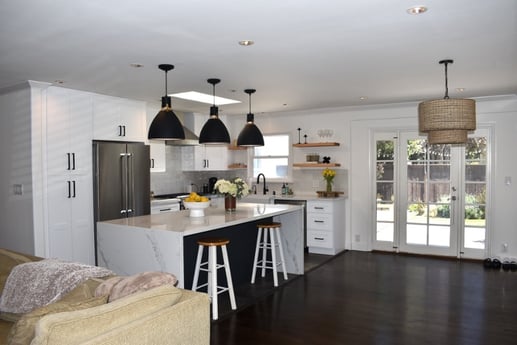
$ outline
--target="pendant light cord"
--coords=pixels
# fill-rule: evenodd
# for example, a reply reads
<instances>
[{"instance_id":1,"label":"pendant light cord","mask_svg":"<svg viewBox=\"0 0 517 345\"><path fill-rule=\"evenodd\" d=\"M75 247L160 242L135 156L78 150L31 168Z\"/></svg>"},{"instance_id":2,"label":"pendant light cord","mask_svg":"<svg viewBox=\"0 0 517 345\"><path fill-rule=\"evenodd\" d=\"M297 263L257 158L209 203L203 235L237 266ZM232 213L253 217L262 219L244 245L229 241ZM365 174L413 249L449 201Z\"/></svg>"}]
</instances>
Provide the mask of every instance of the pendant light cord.
<instances>
[{"instance_id":1,"label":"pendant light cord","mask_svg":"<svg viewBox=\"0 0 517 345\"><path fill-rule=\"evenodd\" d=\"M439 62L445 65L445 69L444 67L445 73L445 94L444 99L449 99L448 90L448 65L449 63L453 63L453 60L443 60Z\"/></svg>"},{"instance_id":2,"label":"pendant light cord","mask_svg":"<svg viewBox=\"0 0 517 345\"><path fill-rule=\"evenodd\" d=\"M251 93L249 93L249 113L251 113Z\"/></svg>"}]
</instances>

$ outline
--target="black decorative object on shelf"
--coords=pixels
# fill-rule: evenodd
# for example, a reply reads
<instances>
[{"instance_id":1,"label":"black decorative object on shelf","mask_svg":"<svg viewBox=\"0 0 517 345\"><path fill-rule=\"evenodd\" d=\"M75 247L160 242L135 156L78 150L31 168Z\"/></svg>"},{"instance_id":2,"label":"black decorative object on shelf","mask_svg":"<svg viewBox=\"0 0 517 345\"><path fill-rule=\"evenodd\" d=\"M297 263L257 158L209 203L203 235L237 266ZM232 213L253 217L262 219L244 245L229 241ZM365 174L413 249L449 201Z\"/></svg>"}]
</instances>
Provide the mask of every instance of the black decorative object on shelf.
<instances>
[{"instance_id":1,"label":"black decorative object on shelf","mask_svg":"<svg viewBox=\"0 0 517 345\"><path fill-rule=\"evenodd\" d=\"M298 130L298 144L301 144L300 134L301 128L296 129Z\"/></svg>"},{"instance_id":2,"label":"black decorative object on shelf","mask_svg":"<svg viewBox=\"0 0 517 345\"><path fill-rule=\"evenodd\" d=\"M307 144L307 134L304 134L304 143Z\"/></svg>"},{"instance_id":3,"label":"black decorative object on shelf","mask_svg":"<svg viewBox=\"0 0 517 345\"><path fill-rule=\"evenodd\" d=\"M322 159L322 163L329 164L330 162L331 157L329 156L324 156Z\"/></svg>"}]
</instances>

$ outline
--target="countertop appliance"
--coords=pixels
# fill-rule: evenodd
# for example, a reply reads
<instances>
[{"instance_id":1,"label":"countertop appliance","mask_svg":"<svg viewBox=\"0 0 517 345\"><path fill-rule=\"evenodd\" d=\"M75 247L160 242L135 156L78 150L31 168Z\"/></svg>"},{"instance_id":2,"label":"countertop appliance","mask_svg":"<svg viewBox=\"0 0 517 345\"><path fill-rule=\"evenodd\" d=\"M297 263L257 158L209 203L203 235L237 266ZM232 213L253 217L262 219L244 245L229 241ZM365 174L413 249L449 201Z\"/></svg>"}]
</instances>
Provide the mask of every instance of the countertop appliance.
<instances>
[{"instance_id":1,"label":"countertop appliance","mask_svg":"<svg viewBox=\"0 0 517 345\"><path fill-rule=\"evenodd\" d=\"M209 178L208 189L208 193L213 194L214 192L214 188L216 183L218 179L217 177L211 177Z\"/></svg>"},{"instance_id":2,"label":"countertop appliance","mask_svg":"<svg viewBox=\"0 0 517 345\"><path fill-rule=\"evenodd\" d=\"M94 185L94 222L102 221L150 214L150 148L145 143L105 141L94 141L93 145ZM97 236L95 227L95 251L97 264Z\"/></svg>"},{"instance_id":3,"label":"countertop appliance","mask_svg":"<svg viewBox=\"0 0 517 345\"><path fill-rule=\"evenodd\" d=\"M155 214L180 211L181 207L181 199L179 198L166 198L164 199L155 199L151 200L151 214Z\"/></svg>"}]
</instances>

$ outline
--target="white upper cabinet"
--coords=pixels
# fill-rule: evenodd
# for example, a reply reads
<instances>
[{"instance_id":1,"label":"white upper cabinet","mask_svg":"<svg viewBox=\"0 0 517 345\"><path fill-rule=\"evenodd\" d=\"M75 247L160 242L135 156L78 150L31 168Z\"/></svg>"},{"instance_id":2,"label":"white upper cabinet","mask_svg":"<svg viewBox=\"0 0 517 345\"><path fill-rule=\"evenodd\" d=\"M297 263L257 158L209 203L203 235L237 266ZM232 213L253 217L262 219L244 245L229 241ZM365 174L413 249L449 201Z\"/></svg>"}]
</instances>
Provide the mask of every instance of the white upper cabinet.
<instances>
[{"instance_id":1,"label":"white upper cabinet","mask_svg":"<svg viewBox=\"0 0 517 345\"><path fill-rule=\"evenodd\" d=\"M150 152L151 162L150 164L151 168L151 172L166 172L166 158L165 141L161 140L146 140L150 147ZM154 107L148 104L146 110L147 123L145 135L147 139L147 134L150 126L153 120L157 114L161 109L158 107Z\"/></svg>"},{"instance_id":2,"label":"white upper cabinet","mask_svg":"<svg viewBox=\"0 0 517 345\"><path fill-rule=\"evenodd\" d=\"M146 141L146 107L144 102L114 97L99 95L95 95L94 100L94 139L99 140L139 141Z\"/></svg>"},{"instance_id":3,"label":"white upper cabinet","mask_svg":"<svg viewBox=\"0 0 517 345\"><path fill-rule=\"evenodd\" d=\"M57 87L49 87L47 91L47 112L46 123L47 143L46 147L47 159L47 173L50 175L61 175L66 173L77 174L87 174L91 173L92 161L91 145L93 128L92 125L93 107L91 94Z\"/></svg>"}]
</instances>

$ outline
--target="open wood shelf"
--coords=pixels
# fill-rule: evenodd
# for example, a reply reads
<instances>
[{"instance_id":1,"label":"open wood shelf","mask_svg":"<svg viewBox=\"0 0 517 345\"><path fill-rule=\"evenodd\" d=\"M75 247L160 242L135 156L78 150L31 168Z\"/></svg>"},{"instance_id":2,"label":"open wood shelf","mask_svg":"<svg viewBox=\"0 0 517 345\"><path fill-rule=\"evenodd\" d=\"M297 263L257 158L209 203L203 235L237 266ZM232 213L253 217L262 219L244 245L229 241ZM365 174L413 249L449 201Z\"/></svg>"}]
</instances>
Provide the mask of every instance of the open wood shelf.
<instances>
[{"instance_id":1,"label":"open wood shelf","mask_svg":"<svg viewBox=\"0 0 517 345\"><path fill-rule=\"evenodd\" d=\"M293 144L293 147L326 147L337 146L341 145L337 142L316 142L312 143L307 143Z\"/></svg>"},{"instance_id":2,"label":"open wood shelf","mask_svg":"<svg viewBox=\"0 0 517 345\"><path fill-rule=\"evenodd\" d=\"M233 145L229 145L228 148L228 150L237 151L246 150L249 148L247 147L237 146Z\"/></svg>"},{"instance_id":3,"label":"open wood shelf","mask_svg":"<svg viewBox=\"0 0 517 345\"><path fill-rule=\"evenodd\" d=\"M338 163L293 163L293 167L313 168L320 168L335 167L339 167L342 165Z\"/></svg>"}]
</instances>

